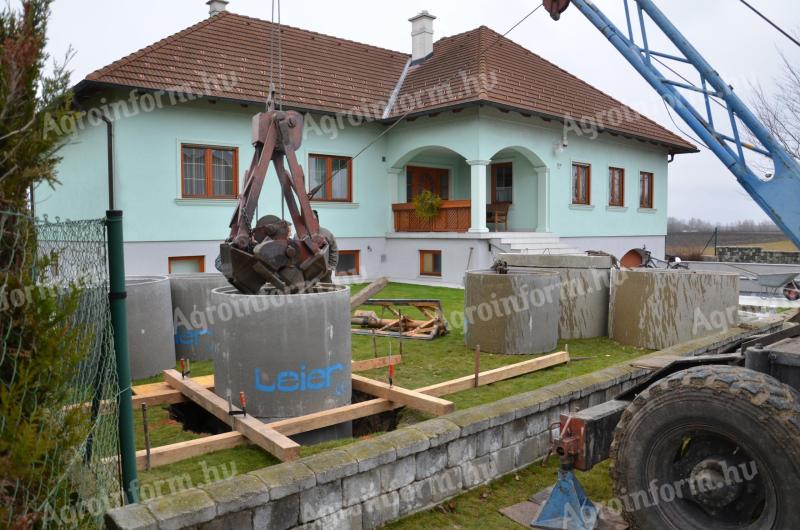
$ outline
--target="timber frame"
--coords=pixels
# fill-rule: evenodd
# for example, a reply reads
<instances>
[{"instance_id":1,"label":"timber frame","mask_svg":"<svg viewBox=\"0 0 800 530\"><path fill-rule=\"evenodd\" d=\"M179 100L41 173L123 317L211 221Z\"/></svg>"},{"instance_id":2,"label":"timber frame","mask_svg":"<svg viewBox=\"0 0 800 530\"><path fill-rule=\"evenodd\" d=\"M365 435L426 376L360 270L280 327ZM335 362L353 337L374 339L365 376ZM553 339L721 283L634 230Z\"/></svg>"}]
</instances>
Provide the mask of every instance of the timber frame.
<instances>
[{"instance_id":1,"label":"timber frame","mask_svg":"<svg viewBox=\"0 0 800 530\"><path fill-rule=\"evenodd\" d=\"M405 406L438 416L454 411L454 404L440 397L450 394L522 375L569 362L569 354L565 352L553 353L484 372L479 371L479 355L476 351L475 374L413 390L352 374L352 388L377 397L373 399L302 416L266 423L250 416L230 415L228 402L213 393L214 375L184 378L175 370L164 370L165 382L134 386L133 406L171 404L192 401L232 427L232 431L168 445L137 451L137 467L144 469L161 466L215 451L253 443L283 461L299 459L299 446L290 436L397 409ZM403 361L398 355L353 362L353 372L395 365Z\"/></svg>"}]
</instances>

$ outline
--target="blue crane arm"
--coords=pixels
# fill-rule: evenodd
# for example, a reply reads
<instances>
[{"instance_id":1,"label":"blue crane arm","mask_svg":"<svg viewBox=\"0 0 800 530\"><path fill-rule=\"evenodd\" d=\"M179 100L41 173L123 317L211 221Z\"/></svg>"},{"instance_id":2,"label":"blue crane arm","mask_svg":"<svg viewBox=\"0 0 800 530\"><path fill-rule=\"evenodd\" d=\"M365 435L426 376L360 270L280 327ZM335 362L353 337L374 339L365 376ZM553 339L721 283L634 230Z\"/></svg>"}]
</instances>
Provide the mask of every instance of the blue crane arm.
<instances>
[{"instance_id":1,"label":"blue crane arm","mask_svg":"<svg viewBox=\"0 0 800 530\"><path fill-rule=\"evenodd\" d=\"M603 33L612 44L662 97L735 176L743 188L796 245L800 248L800 165L706 60L670 21L652 0L635 0L642 42L640 47L635 40L629 0L624 0L628 34L623 33L591 0L570 0L586 18ZM691 65L699 72L701 84L697 86L667 76L656 67L656 63L666 65L665 61L675 61ZM678 50L678 54L655 51L649 47L646 22L647 17ZM745 158L745 151L751 151L769 158L774 166L774 174L768 178L760 178L749 166ZM713 120L712 103L725 107L730 134L720 131ZM545 0L544 4L555 18L570 4L569 0ZM702 93L705 104L705 115L684 96L684 90ZM752 145L742 140L739 122L745 126L760 145ZM668 68L673 75L678 73Z\"/></svg>"}]
</instances>

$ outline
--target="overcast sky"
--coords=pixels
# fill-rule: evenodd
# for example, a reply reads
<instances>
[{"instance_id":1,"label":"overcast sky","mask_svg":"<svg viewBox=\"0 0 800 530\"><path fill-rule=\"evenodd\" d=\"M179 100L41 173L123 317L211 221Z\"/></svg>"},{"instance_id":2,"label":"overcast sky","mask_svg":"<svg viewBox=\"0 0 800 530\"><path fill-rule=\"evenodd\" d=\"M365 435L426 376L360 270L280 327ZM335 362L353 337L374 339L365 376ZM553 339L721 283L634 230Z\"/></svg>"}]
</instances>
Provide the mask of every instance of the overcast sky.
<instances>
[{"instance_id":1,"label":"overcast sky","mask_svg":"<svg viewBox=\"0 0 800 530\"><path fill-rule=\"evenodd\" d=\"M282 3L282 23L409 53L411 48L409 17L425 8L437 17L434 24L435 39L469 30L483 24L503 33L539 3L535 0L507 0L491 2L472 0L406 0L399 2L355 0L290 0ZM71 63L75 83L92 71L204 19L208 12L204 0L55 0L50 28L49 52L55 57L62 57L71 44L77 53ZM657 4L743 98L749 101L754 83L768 87L781 73L781 52L795 62L800 60L800 50L736 0L657 0ZM542 8L508 35L513 40L576 75L679 134L655 92L589 22L573 6L558 23L552 21ZM670 167L669 215L682 218L698 217L718 222L766 218L714 155L704 150L699 154L679 156ZM800 11L795 0L749 0L753 4L788 30L800 30ZM272 0L230 0L229 11L270 20ZM602 0L598 3L620 27L625 27L621 0ZM683 131L691 130L674 116Z\"/></svg>"}]
</instances>

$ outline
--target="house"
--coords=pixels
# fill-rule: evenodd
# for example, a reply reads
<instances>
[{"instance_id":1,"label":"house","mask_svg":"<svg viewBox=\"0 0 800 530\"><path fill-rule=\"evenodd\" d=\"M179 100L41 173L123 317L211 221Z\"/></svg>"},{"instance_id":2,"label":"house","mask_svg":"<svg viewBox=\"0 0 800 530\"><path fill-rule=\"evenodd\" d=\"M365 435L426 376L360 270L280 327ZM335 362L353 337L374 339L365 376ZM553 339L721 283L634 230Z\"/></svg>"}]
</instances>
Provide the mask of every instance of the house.
<instances>
[{"instance_id":1,"label":"house","mask_svg":"<svg viewBox=\"0 0 800 530\"><path fill-rule=\"evenodd\" d=\"M485 26L433 42L434 16L424 12L411 18L412 54L394 51L230 13L222 1L212 0L209 18L90 74L75 87L77 105L85 111L75 122L50 125L71 128L59 170L61 184L56 190L36 189L36 213L69 218L102 217L112 195L115 208L123 210L127 274L213 270L219 242L225 239L244 173L252 156L250 120L264 108L271 77L281 105L305 113L304 139L298 153L310 189L321 184L313 203L322 224L337 235L341 256L338 279L365 279L382 275L405 281L460 286L464 270L490 266L495 253L513 251L569 253L594 249L618 255L643 245L662 257L667 226L668 161L675 154L696 152L693 145L591 86ZM258 215L282 213L278 183L271 170L259 201ZM432 220L421 215L412 200L426 189L443 199ZM109 144L113 155L113 176L109 178Z\"/></svg>"}]
</instances>

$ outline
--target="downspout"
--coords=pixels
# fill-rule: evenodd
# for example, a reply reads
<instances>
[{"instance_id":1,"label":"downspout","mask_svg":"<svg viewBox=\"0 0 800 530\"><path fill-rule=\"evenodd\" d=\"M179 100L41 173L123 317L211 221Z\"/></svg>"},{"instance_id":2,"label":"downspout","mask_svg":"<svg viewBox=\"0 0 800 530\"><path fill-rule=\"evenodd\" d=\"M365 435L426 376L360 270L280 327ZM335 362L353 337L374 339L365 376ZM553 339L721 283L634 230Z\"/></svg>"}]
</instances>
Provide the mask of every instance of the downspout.
<instances>
[{"instance_id":1,"label":"downspout","mask_svg":"<svg viewBox=\"0 0 800 530\"><path fill-rule=\"evenodd\" d=\"M114 170L113 147L113 124L111 120L110 121L104 113L100 118L106 123L107 133L107 162L108 166L107 173L108 178L109 210L114 210L115 203L114 202Z\"/></svg>"}]
</instances>

